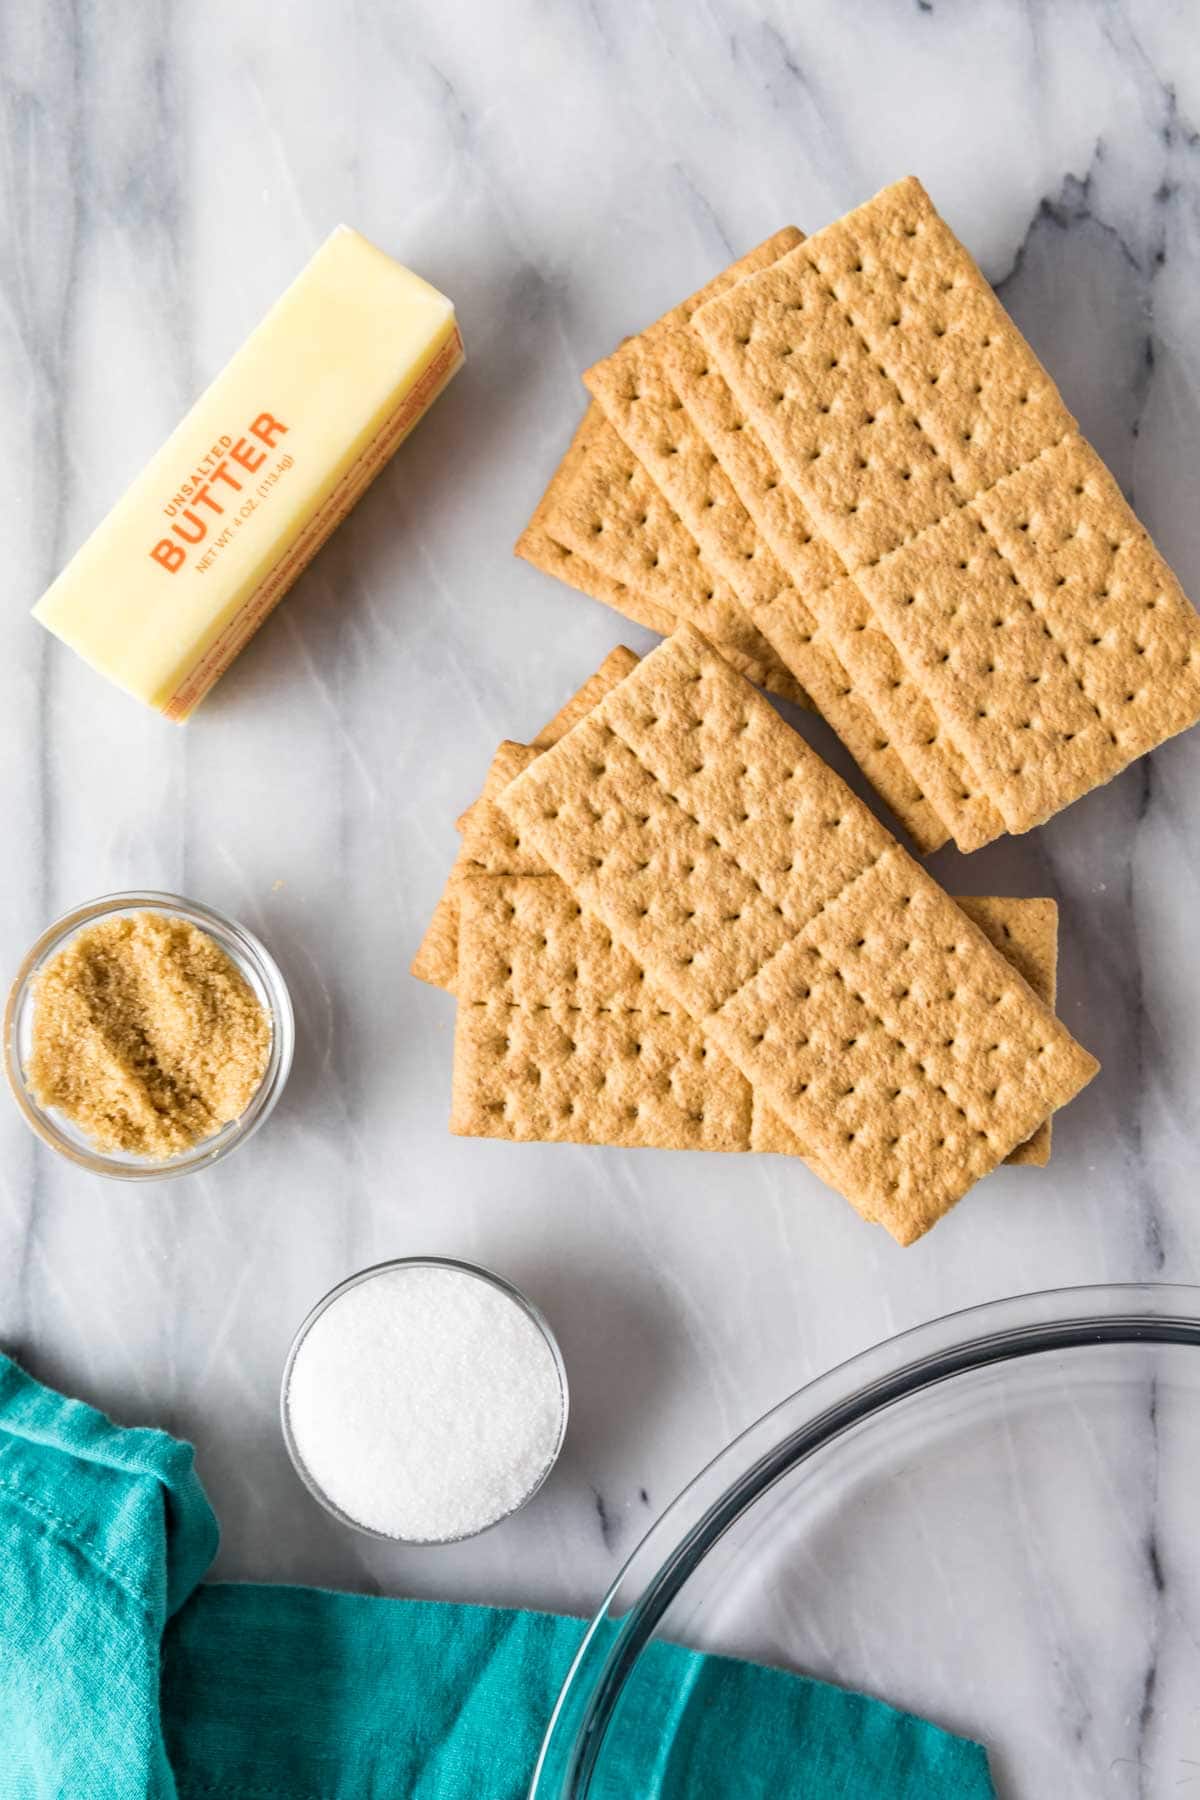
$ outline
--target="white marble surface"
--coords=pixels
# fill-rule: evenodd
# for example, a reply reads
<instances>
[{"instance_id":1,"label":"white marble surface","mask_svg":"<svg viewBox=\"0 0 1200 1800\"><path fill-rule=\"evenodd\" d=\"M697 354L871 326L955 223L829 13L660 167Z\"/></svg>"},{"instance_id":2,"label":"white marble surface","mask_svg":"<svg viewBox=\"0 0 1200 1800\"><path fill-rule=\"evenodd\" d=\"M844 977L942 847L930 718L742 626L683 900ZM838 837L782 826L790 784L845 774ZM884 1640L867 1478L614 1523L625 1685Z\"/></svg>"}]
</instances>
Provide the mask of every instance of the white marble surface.
<instances>
[{"instance_id":1,"label":"white marble surface","mask_svg":"<svg viewBox=\"0 0 1200 1800\"><path fill-rule=\"evenodd\" d=\"M804 7L722 0L316 4L134 7L11 6L1 15L0 382L4 604L0 612L0 776L5 838L0 953L9 968L52 915L105 890L148 885L184 891L245 919L280 956L297 1002L300 1047L289 1092L260 1138L210 1175L133 1191L60 1165L0 1108L0 1340L41 1375L131 1421L158 1422L192 1438L224 1529L220 1574L590 1609L649 1517L737 1430L808 1377L881 1336L954 1307L1031 1288L1115 1279L1200 1280L1197 880L1200 865L1200 734L1173 743L1032 836L933 864L951 890L1055 894L1063 904L1062 1012L1106 1067L1058 1125L1050 1169L1001 1171L917 1247L901 1252L802 1171L780 1161L485 1144L447 1136L452 1004L405 973L455 846L453 824L500 737L529 734L619 639L644 650L650 637L511 558L510 550L581 408L580 369L784 221L813 229L902 173L917 172L990 274L1191 592L1200 592L1200 43L1187 5L840 0ZM456 297L469 366L187 730L170 728L101 682L28 619L33 600L326 232L345 218ZM349 1536L318 1511L290 1473L275 1420L278 1376L291 1332L314 1298L348 1271L387 1255L426 1251L484 1260L529 1290L557 1326L573 1383L573 1422L562 1466L529 1512L472 1545L418 1555Z\"/></svg>"}]
</instances>

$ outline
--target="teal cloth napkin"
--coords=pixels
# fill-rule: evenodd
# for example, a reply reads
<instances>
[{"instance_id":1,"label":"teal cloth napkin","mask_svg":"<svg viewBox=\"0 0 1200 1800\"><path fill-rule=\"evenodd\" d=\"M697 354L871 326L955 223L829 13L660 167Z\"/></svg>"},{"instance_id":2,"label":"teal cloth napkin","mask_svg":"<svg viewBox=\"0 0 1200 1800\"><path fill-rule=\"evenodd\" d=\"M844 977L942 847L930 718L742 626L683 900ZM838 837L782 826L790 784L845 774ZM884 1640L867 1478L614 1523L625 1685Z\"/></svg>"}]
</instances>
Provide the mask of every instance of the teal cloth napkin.
<instances>
[{"instance_id":1,"label":"teal cloth napkin","mask_svg":"<svg viewBox=\"0 0 1200 1800\"><path fill-rule=\"evenodd\" d=\"M217 1525L195 1472L191 1448L157 1431L120 1428L84 1404L51 1393L0 1354L0 1800L510 1800L525 1795L551 1707L585 1628L578 1620L523 1611L337 1594L312 1589L200 1583L217 1547ZM595 1800L992 1800L983 1748L864 1697L788 1674L659 1642L645 1656L624 1699L612 1754L605 1748Z\"/></svg>"}]
</instances>

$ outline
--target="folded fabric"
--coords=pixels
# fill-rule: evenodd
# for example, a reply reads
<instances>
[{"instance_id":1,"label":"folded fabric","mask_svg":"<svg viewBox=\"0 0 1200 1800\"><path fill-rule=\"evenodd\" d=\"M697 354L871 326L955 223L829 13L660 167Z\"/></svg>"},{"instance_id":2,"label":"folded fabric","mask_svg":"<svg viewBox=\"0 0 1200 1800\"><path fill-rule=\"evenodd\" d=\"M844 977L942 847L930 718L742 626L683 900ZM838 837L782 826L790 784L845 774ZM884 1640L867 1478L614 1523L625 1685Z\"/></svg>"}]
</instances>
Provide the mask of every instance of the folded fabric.
<instances>
[{"instance_id":1,"label":"folded fabric","mask_svg":"<svg viewBox=\"0 0 1200 1800\"><path fill-rule=\"evenodd\" d=\"M515 1800L525 1794L553 1703L585 1628L579 1620L537 1613L254 1585L200 1584L217 1546L217 1525L193 1467L192 1448L158 1432L120 1428L89 1407L52 1393L0 1355L0 1800L403 1800ZM657 1642L645 1654L621 1704L620 1730L590 1791L595 1800L868 1800L985 1800L993 1794L983 1749L871 1699L782 1672Z\"/></svg>"}]
</instances>

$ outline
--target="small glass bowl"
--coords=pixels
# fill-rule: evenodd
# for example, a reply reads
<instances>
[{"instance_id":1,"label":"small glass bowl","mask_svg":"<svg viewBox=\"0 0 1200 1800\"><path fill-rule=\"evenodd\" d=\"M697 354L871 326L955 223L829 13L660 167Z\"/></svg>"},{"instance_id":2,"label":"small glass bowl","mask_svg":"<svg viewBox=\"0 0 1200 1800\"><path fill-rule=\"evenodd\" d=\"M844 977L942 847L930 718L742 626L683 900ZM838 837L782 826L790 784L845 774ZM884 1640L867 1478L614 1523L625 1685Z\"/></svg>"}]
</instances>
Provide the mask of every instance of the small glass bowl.
<instances>
[{"instance_id":1,"label":"small glass bowl","mask_svg":"<svg viewBox=\"0 0 1200 1800\"><path fill-rule=\"evenodd\" d=\"M208 907L169 893L147 891L112 894L83 904L49 925L26 955L10 990L4 1016L5 1069L12 1092L28 1125L50 1148L92 1173L121 1180L140 1181L170 1178L210 1167L245 1142L271 1113L283 1089L291 1066L294 1044L294 1017L288 990L278 965L258 939L243 926ZM43 1108L33 1096L27 1078L36 996L36 979L44 967L78 931L103 919L149 911L185 920L206 933L226 952L262 1004L272 1031L266 1071L243 1114L185 1152L163 1159L97 1149L78 1126L54 1108Z\"/></svg>"},{"instance_id":2,"label":"small glass bowl","mask_svg":"<svg viewBox=\"0 0 1200 1800\"><path fill-rule=\"evenodd\" d=\"M295 1333L284 1367L280 1392L280 1418L284 1442L295 1471L312 1497L335 1519L352 1530L386 1542L414 1548L437 1548L479 1537L523 1509L541 1489L557 1463L565 1439L569 1408L569 1392L565 1366L555 1334L539 1308L513 1285L486 1267L454 1259L429 1256L417 1256L387 1260L360 1270L341 1281L314 1305ZM551 1355L559 1384L561 1404L559 1427L554 1446L538 1479L516 1505L474 1530L448 1537L412 1539L384 1532L347 1514L327 1495L305 1465L290 1424L288 1396L295 1359L312 1325L348 1290L375 1277L401 1269L423 1269L453 1270L484 1282L515 1303L538 1330Z\"/></svg>"}]
</instances>

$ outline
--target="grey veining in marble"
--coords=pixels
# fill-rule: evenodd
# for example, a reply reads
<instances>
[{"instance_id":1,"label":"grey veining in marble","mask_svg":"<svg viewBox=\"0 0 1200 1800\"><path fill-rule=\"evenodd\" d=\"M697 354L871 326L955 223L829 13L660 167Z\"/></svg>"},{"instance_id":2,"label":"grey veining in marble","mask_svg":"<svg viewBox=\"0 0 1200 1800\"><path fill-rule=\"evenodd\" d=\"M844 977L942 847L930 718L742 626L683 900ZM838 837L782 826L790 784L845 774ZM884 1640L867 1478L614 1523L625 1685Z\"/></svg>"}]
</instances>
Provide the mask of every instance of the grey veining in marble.
<instances>
[{"instance_id":1,"label":"grey veining in marble","mask_svg":"<svg viewBox=\"0 0 1200 1800\"><path fill-rule=\"evenodd\" d=\"M55 912L117 887L172 887L244 918L280 956L297 1002L300 1047L290 1088L267 1130L213 1174L133 1192L59 1165L0 1106L0 1340L41 1375L125 1418L189 1435L224 1527L220 1574L590 1609L646 1523L705 1459L776 1399L860 1346L952 1307L1037 1287L1120 1279L1200 1280L1196 1147L1200 1133L1200 733L1174 742L1030 837L931 862L951 891L1055 894L1062 904L1062 1014L1105 1071L1058 1123L1050 1169L1000 1171L916 1248L902 1253L802 1171L778 1161L457 1142L446 1133L453 1006L405 973L455 847L454 825L499 738L528 736L618 640L645 650L651 637L514 560L509 552L584 404L579 371L784 221L813 229L904 172L917 173L990 275L1191 593L1200 593L1200 41L1192 8L1165 0L851 0L644 0L293 0L280 10L215 0L201 8L50 1L0 10L0 390L4 603L0 611L0 951L8 969ZM329 229L343 218L456 297L470 364L186 731L166 726L96 678L27 618L30 604ZM312 1504L289 1470L276 1423L276 1384L291 1332L314 1298L356 1266L420 1250L483 1260L526 1287L557 1326L574 1386L573 1424L561 1468L528 1512L477 1543L419 1555L348 1536ZM1125 1737L1131 1762L1080 1793L1168 1793L1191 1772L1144 1759L1135 1704ZM1179 1572L1149 1561L1168 1613ZM806 718L800 728L845 770L828 731ZM1155 1489L1146 1486L1139 1532L1153 1545ZM964 1720L947 1662L945 1716Z\"/></svg>"}]
</instances>

